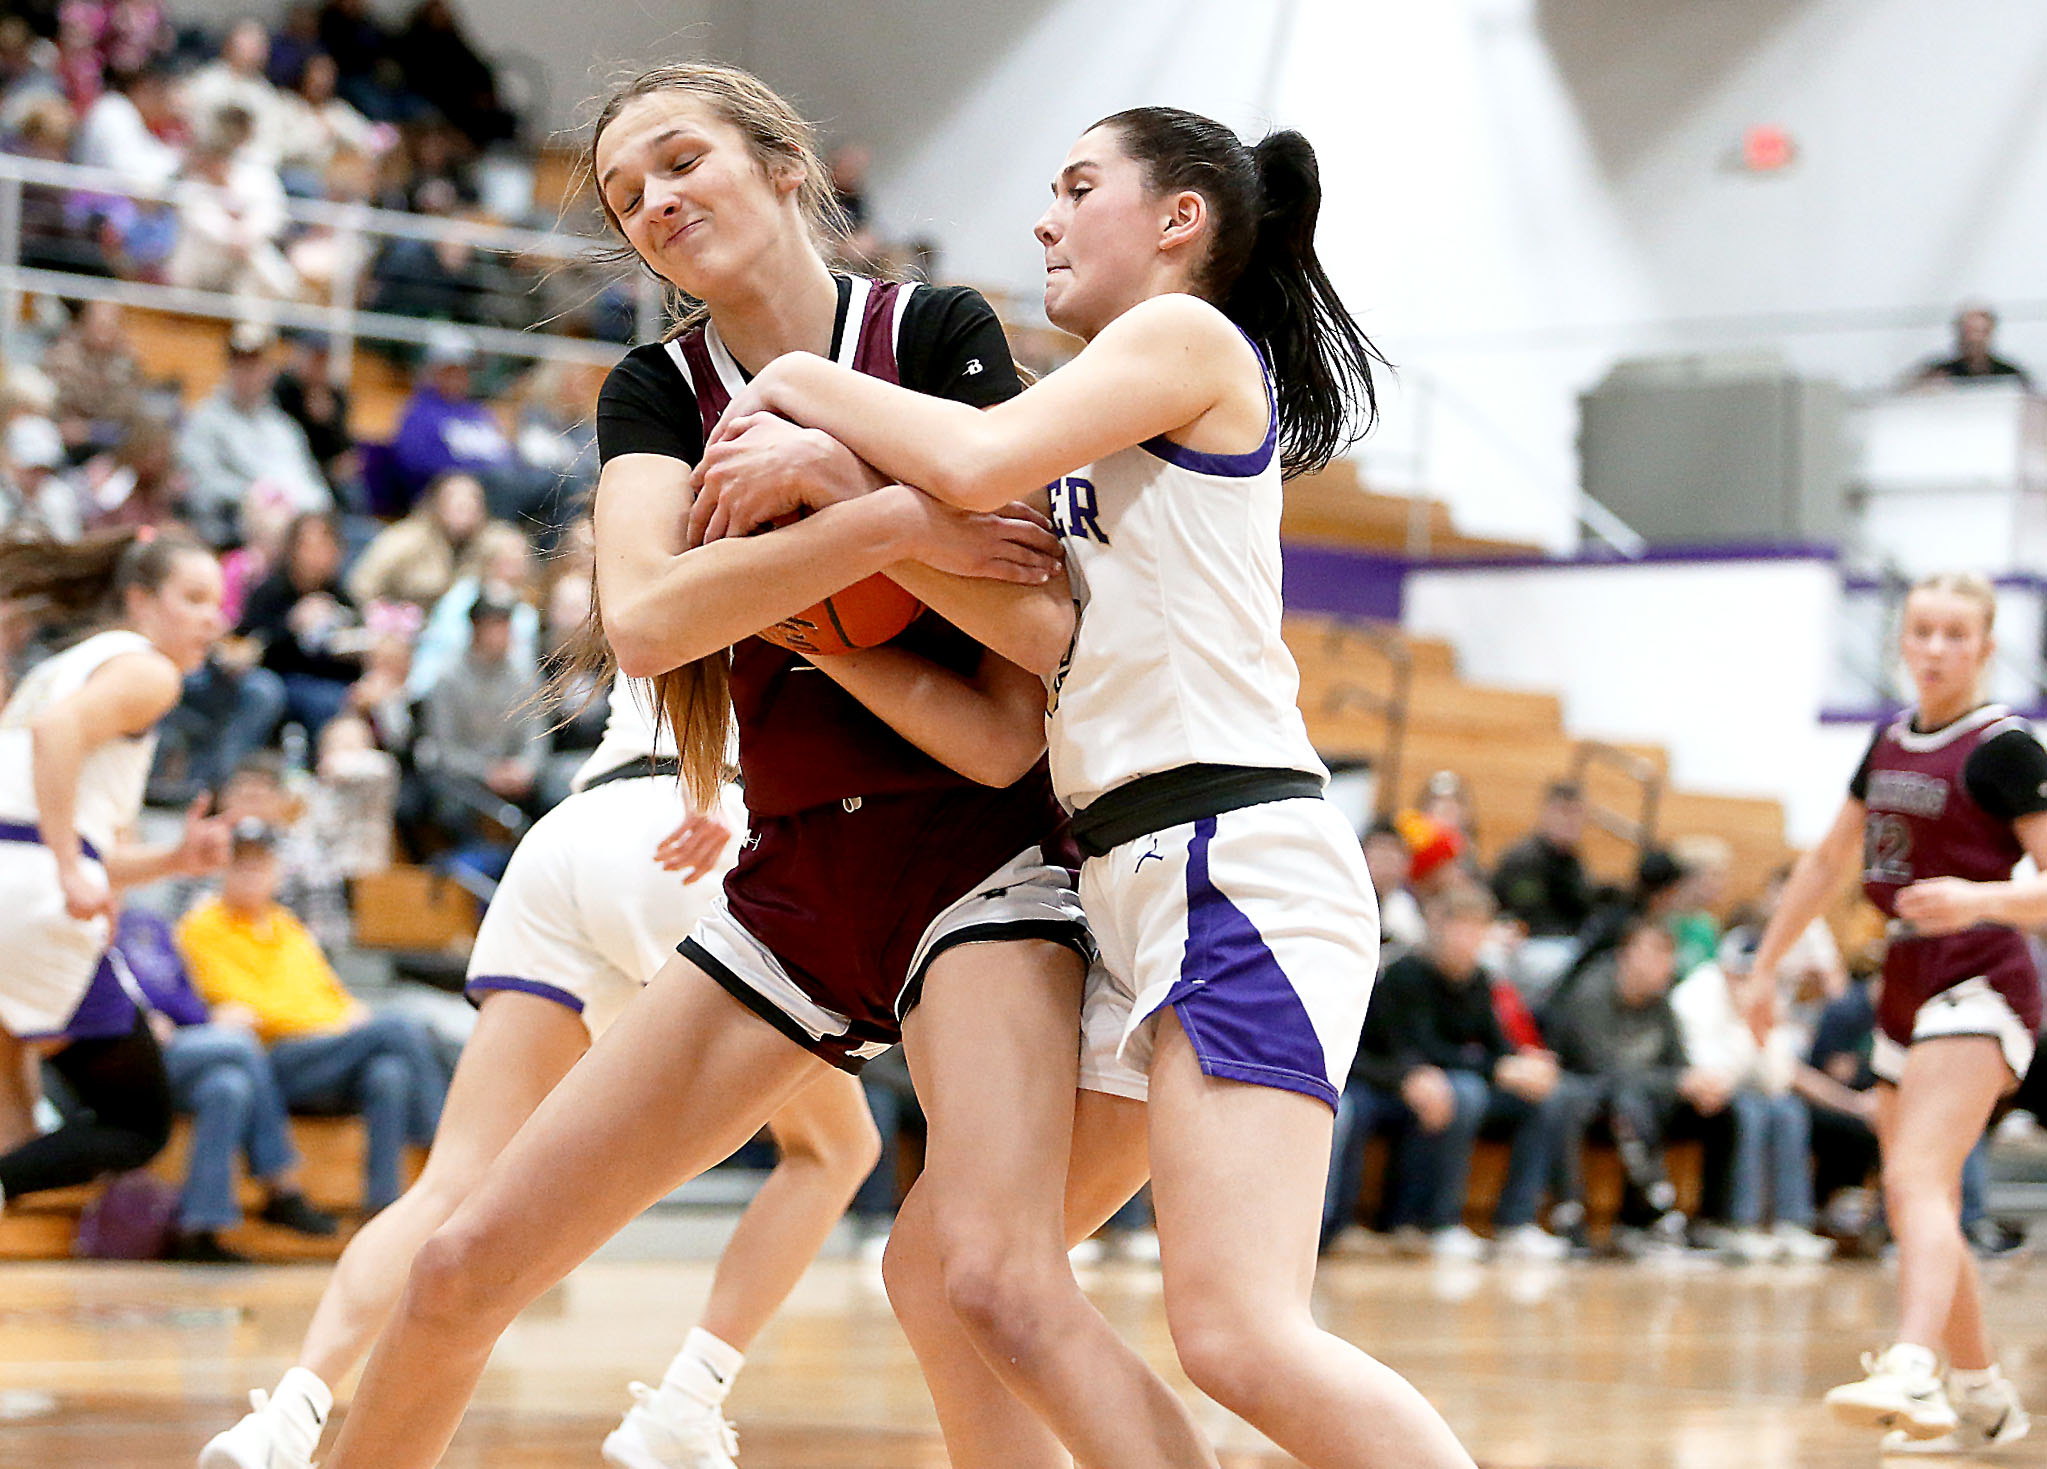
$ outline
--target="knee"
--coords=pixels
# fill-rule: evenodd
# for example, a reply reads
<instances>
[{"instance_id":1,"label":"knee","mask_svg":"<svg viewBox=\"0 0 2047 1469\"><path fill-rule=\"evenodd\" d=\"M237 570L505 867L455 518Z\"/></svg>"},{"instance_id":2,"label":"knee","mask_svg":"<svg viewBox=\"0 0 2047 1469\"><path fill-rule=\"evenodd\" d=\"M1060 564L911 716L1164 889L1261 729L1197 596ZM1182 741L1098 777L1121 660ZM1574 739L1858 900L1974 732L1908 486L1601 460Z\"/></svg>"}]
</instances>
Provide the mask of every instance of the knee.
<instances>
[{"instance_id":1,"label":"knee","mask_svg":"<svg viewBox=\"0 0 2047 1469\"><path fill-rule=\"evenodd\" d=\"M1485 1077L1466 1071L1452 1071L1447 1074L1454 1100L1453 1118L1446 1130L1452 1134L1476 1134L1480 1127L1491 1096L1491 1084Z\"/></svg>"},{"instance_id":2,"label":"knee","mask_svg":"<svg viewBox=\"0 0 2047 1469\"><path fill-rule=\"evenodd\" d=\"M943 1282L933 1241L917 1221L915 1212L907 1209L899 1213L888 1238L882 1261L883 1284L891 1307L905 1324L944 1304Z\"/></svg>"},{"instance_id":3,"label":"knee","mask_svg":"<svg viewBox=\"0 0 2047 1469\"><path fill-rule=\"evenodd\" d=\"M939 1282L945 1302L964 1329L987 1351L1018 1362L1040 1354L1048 1343L1048 1306L1053 1293L1063 1285L1077 1291L1063 1253L1055 1245L1043 1251L1028 1249L1024 1242L991 1221L939 1221L933 1242Z\"/></svg>"},{"instance_id":4,"label":"knee","mask_svg":"<svg viewBox=\"0 0 2047 1469\"><path fill-rule=\"evenodd\" d=\"M433 1329L439 1335L494 1334L511 1319L501 1299L502 1285L494 1290L491 1282L502 1282L509 1273L496 1259L489 1240L473 1229L443 1224L416 1252L407 1280L402 1306L407 1316Z\"/></svg>"},{"instance_id":5,"label":"knee","mask_svg":"<svg viewBox=\"0 0 2047 1469\"><path fill-rule=\"evenodd\" d=\"M371 1058L364 1066L361 1076L361 1090L365 1112L380 1105L402 1105L412 1090L413 1079L411 1068L401 1057L389 1054L379 1054Z\"/></svg>"},{"instance_id":6,"label":"knee","mask_svg":"<svg viewBox=\"0 0 2047 1469\"><path fill-rule=\"evenodd\" d=\"M1253 1422L1262 1421L1264 1397L1272 1390L1275 1365L1286 1358L1272 1340L1283 1324L1261 1318L1230 1303L1212 1299L1177 1309L1168 1301L1168 1323L1175 1350L1185 1374L1198 1389L1226 1409Z\"/></svg>"},{"instance_id":7,"label":"knee","mask_svg":"<svg viewBox=\"0 0 2047 1469\"><path fill-rule=\"evenodd\" d=\"M246 1118L253 1102L255 1085L245 1071L233 1065L215 1065L203 1073L193 1088L192 1111L197 1114L212 1114L234 1119Z\"/></svg>"},{"instance_id":8,"label":"knee","mask_svg":"<svg viewBox=\"0 0 2047 1469\"><path fill-rule=\"evenodd\" d=\"M850 1191L857 1189L878 1164L882 1153L881 1137L873 1120L864 1107L827 1125L807 1127L776 1133L783 1158L818 1170Z\"/></svg>"}]
</instances>

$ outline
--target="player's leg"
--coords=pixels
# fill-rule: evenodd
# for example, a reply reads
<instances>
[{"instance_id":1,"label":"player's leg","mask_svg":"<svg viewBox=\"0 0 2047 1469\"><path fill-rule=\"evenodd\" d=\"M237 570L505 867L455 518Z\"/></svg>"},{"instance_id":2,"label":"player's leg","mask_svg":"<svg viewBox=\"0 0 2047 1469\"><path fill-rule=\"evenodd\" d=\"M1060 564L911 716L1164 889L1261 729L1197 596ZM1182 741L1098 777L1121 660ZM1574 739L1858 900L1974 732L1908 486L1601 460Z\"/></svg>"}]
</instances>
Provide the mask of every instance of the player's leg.
<instances>
[{"instance_id":1,"label":"player's leg","mask_svg":"<svg viewBox=\"0 0 2047 1469\"><path fill-rule=\"evenodd\" d=\"M436 1136L422 1174L399 1199L369 1220L347 1245L319 1302L294 1366L271 1393L254 1397L254 1411L210 1441L200 1456L200 1469L295 1469L309 1463L332 1405L334 1389L374 1342L402 1292L415 1254L470 1193L510 1138L589 1047L589 1034L579 1014L555 1001L519 991L499 990L484 995L474 1030L458 1062Z\"/></svg>"},{"instance_id":2,"label":"player's leg","mask_svg":"<svg viewBox=\"0 0 2047 1469\"><path fill-rule=\"evenodd\" d=\"M924 1229L939 1264L946 1299L985 1362L1053 1427L1063 1443L1083 1462L1120 1465L1213 1463L1184 1406L1083 1297L1066 1260L1065 1185L1073 1127L1083 964L1069 949L1046 941L965 944L943 952L930 966L921 1001L905 1023L905 1050L929 1124L926 1164L908 1220L911 1247ZM1017 1462L1005 1445L982 1459L947 1426L955 1469Z\"/></svg>"},{"instance_id":3,"label":"player's leg","mask_svg":"<svg viewBox=\"0 0 2047 1469\"><path fill-rule=\"evenodd\" d=\"M979 1353L948 1301L937 1241L925 1197L914 1187L891 1234L884 1272L890 1301L919 1361L933 1397L952 1461L957 1465L1000 1463L1018 1469L1067 1465L1072 1460L1049 1427L1005 1385ZM1147 1175L1144 1103L1085 1089L1077 1096L1066 1203L1066 1242L1070 1246L1089 1236L1141 1187Z\"/></svg>"},{"instance_id":4,"label":"player's leg","mask_svg":"<svg viewBox=\"0 0 2047 1469\"><path fill-rule=\"evenodd\" d=\"M1947 1343L1965 1369L1985 1369L1990 1361L1974 1291L1963 1291L1963 1272L1971 1267L1960 1223L1961 1167L2011 1078L1997 1040L1983 1036L1946 1036L1921 1039L1907 1048L1896 1084L1880 1088L1878 1123L1886 1213L1897 1244L1901 1325L1894 1346L1866 1361L1868 1376L1830 1391L1825 1400L1839 1419L1865 1426L1896 1427L1913 1438L1935 1438L1954 1430L1958 1422L1938 1376L1938 1350ZM1959 1306L1965 1319L1950 1321Z\"/></svg>"},{"instance_id":5,"label":"player's leg","mask_svg":"<svg viewBox=\"0 0 2047 1469\"><path fill-rule=\"evenodd\" d=\"M1312 1469L1472 1469L1472 1461L1436 1410L1400 1375L1314 1323L1309 1302L1334 1117L1326 1102L1292 1091L1205 1076L1174 1011L1159 1019L1150 1075L1152 1194L1160 1238L1168 1322L1182 1366L1196 1385Z\"/></svg>"},{"instance_id":6,"label":"player's leg","mask_svg":"<svg viewBox=\"0 0 2047 1469\"><path fill-rule=\"evenodd\" d=\"M635 1404L602 1447L607 1462L631 1469L663 1469L675 1465L721 1469L730 1462L736 1441L721 1409L756 1335L786 1299L817 1254L879 1156L880 1142L859 1081L851 1075L834 1069L817 1078L775 1113L769 1124L781 1154L778 1164L745 1210L718 1263L706 1308L656 1388L632 1383Z\"/></svg>"},{"instance_id":7,"label":"player's leg","mask_svg":"<svg viewBox=\"0 0 2047 1469\"><path fill-rule=\"evenodd\" d=\"M328 1469L426 1469L439 1461L499 1335L519 1311L564 1276L620 1228L680 1183L727 1157L826 1065L726 993L698 967L679 957L671 961L540 1106L454 1215L418 1250L399 1306L377 1345Z\"/></svg>"}]
</instances>

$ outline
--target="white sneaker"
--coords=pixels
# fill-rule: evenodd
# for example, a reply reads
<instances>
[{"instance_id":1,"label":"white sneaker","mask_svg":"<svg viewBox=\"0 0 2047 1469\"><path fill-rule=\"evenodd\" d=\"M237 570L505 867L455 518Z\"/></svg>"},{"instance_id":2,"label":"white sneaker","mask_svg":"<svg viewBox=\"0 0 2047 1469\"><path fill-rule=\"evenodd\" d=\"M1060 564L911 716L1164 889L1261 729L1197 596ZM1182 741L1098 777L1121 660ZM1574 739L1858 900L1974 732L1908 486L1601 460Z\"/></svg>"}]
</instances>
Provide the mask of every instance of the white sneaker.
<instances>
[{"instance_id":1,"label":"white sneaker","mask_svg":"<svg viewBox=\"0 0 2047 1469\"><path fill-rule=\"evenodd\" d=\"M1495 1239L1495 1254L1500 1258L1527 1261L1547 1261L1562 1260L1569 1255L1571 1247L1568 1241L1531 1223L1506 1230Z\"/></svg>"},{"instance_id":2,"label":"white sneaker","mask_svg":"<svg viewBox=\"0 0 2047 1469\"><path fill-rule=\"evenodd\" d=\"M1914 1440L1897 1430L1886 1436L1883 1445L1884 1454L1917 1455L1958 1454L1996 1450L2016 1443L2027 1436L2031 1423L2012 1384L2001 1377L1987 1385L1965 1394L1952 1392L1949 1397L1959 1419L1955 1430L1934 1439Z\"/></svg>"},{"instance_id":3,"label":"white sneaker","mask_svg":"<svg viewBox=\"0 0 2047 1469\"><path fill-rule=\"evenodd\" d=\"M1401 1225L1391 1232L1389 1240L1392 1251L1396 1256L1404 1258L1423 1258L1431 1253L1431 1234L1417 1225Z\"/></svg>"},{"instance_id":4,"label":"white sneaker","mask_svg":"<svg viewBox=\"0 0 2047 1469\"><path fill-rule=\"evenodd\" d=\"M200 1450L198 1469L311 1469L311 1456L318 1445L324 1426L303 1404L299 1412L287 1413L283 1402L273 1403L269 1394L259 1389L249 1393L252 1411L232 1427L216 1435Z\"/></svg>"},{"instance_id":5,"label":"white sneaker","mask_svg":"<svg viewBox=\"0 0 2047 1469\"><path fill-rule=\"evenodd\" d=\"M718 1408L692 1403L675 1391L664 1391L636 1382L629 1385L634 1402L619 1426L606 1437L601 1450L604 1461L618 1469L737 1469L734 1457L738 1451L737 1435Z\"/></svg>"},{"instance_id":6,"label":"white sneaker","mask_svg":"<svg viewBox=\"0 0 2047 1469\"><path fill-rule=\"evenodd\" d=\"M1831 1259L1837 1249L1835 1241L1801 1226L1787 1222L1780 1222L1774 1227L1773 1235L1781 1257L1792 1262L1807 1263L1819 1263Z\"/></svg>"},{"instance_id":7,"label":"white sneaker","mask_svg":"<svg viewBox=\"0 0 2047 1469\"><path fill-rule=\"evenodd\" d=\"M1428 1252L1435 1260L1457 1262L1479 1262L1486 1258L1490 1249L1489 1242L1460 1223L1431 1233L1427 1237Z\"/></svg>"},{"instance_id":8,"label":"white sneaker","mask_svg":"<svg viewBox=\"0 0 2047 1469\"><path fill-rule=\"evenodd\" d=\"M1938 1438L1956 1430L1959 1420L1937 1375L1934 1354L1924 1348L1901 1343L1880 1354L1863 1356L1866 1378L1828 1390L1824 1400L1837 1420L1858 1426L1901 1430L1908 1438L1923 1440Z\"/></svg>"},{"instance_id":9,"label":"white sneaker","mask_svg":"<svg viewBox=\"0 0 2047 1469\"><path fill-rule=\"evenodd\" d=\"M1725 1231L1718 1247L1745 1263L1765 1263L1778 1258L1781 1252L1780 1245L1775 1235L1758 1227L1745 1227Z\"/></svg>"}]
</instances>

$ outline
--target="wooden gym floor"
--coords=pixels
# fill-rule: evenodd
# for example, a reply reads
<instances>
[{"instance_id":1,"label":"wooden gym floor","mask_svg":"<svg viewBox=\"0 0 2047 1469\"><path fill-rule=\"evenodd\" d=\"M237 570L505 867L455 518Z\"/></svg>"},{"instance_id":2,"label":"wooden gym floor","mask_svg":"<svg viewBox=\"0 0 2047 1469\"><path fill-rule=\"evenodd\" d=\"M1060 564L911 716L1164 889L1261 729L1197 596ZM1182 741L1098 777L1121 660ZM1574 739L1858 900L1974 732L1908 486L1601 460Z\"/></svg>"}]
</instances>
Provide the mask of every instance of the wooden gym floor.
<instances>
[{"instance_id":1,"label":"wooden gym floor","mask_svg":"<svg viewBox=\"0 0 2047 1469\"><path fill-rule=\"evenodd\" d=\"M1875 1437L1835 1427L1816 1404L1819 1391L1856 1373L1858 1353L1884 1342L1891 1281L1876 1265L1729 1268L1711 1265L1434 1266L1373 1260L1327 1262L1318 1292L1322 1320L1401 1368L1439 1405L1487 1469L1869 1469L1879 1463ZM10 1469L187 1469L205 1438L240 1414L248 1387L270 1385L288 1363L327 1273L321 1265L222 1268L18 1263L0 1268L0 1464ZM501 1345L447 1469L546 1469L598 1465L597 1444L625 1405L627 1380L656 1378L706 1294L708 1265L597 1262L587 1266L523 1317ZM875 1265L844 1259L820 1263L755 1349L732 1403L745 1469L938 1469L945 1463L915 1365L888 1312ZM2047 1404L2047 1268L2020 1259L1989 1266L1985 1283L2006 1363L2037 1408ZM1084 1272L1083 1280L1112 1321L1156 1363L1171 1363L1155 1269L1126 1263ZM1276 1469L1289 1463L1243 1425L1196 1399L1229 1469ZM2047 1465L2047 1444L2034 1440L1998 1462Z\"/></svg>"}]
</instances>

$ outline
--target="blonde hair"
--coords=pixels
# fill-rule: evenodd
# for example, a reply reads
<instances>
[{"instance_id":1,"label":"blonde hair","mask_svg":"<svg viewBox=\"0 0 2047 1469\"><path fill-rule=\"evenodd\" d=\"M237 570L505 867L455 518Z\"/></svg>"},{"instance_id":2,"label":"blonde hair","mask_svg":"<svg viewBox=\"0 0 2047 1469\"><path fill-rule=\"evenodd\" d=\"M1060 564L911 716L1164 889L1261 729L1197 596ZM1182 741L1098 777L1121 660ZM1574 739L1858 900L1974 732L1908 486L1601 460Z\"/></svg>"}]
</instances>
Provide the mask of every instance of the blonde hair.
<instances>
[{"instance_id":1,"label":"blonde hair","mask_svg":"<svg viewBox=\"0 0 2047 1469\"><path fill-rule=\"evenodd\" d=\"M741 134L764 172L779 164L792 164L802 176L796 203L818 251L827 255L848 230L812 128L790 104L757 77L741 69L711 62L689 62L650 69L618 88L601 109L593 125L582 165L606 221L623 242L624 231L597 182L596 155L603 133L634 100L676 92L701 102ZM657 727L666 727L675 737L684 788L699 809L713 805L730 772L727 758L733 717L730 693L731 651L729 647L654 678ZM593 673L601 680L616 672L616 658L603 632L602 611L593 566L589 618L565 646L552 688L564 691L578 672ZM678 322L671 336L686 332L708 316L707 308L665 281ZM629 244L621 244L611 258L651 269Z\"/></svg>"},{"instance_id":2,"label":"blonde hair","mask_svg":"<svg viewBox=\"0 0 2047 1469\"><path fill-rule=\"evenodd\" d=\"M1997 607L1996 593L1992 583L1983 575L1973 572L1947 571L1923 576L1911 584L1905 600L1922 591L1945 593L1976 603L1984 613L1983 631L1987 635L1993 631Z\"/></svg>"}]
</instances>

